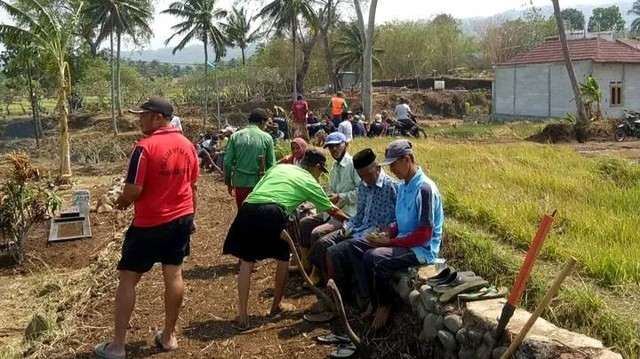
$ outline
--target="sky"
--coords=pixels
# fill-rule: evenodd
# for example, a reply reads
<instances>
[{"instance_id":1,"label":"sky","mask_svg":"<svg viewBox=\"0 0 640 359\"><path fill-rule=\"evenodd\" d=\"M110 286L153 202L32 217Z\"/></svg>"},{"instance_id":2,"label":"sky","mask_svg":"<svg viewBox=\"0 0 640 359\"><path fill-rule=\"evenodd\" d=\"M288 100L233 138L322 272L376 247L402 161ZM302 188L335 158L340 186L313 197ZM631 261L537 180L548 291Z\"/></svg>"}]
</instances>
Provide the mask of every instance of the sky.
<instances>
[{"instance_id":1,"label":"sky","mask_svg":"<svg viewBox=\"0 0 640 359\"><path fill-rule=\"evenodd\" d=\"M376 23L382 23L393 20L415 20L429 18L440 13L448 13L457 18L480 17L489 16L513 9L522 9L529 4L529 0L448 0L444 1L424 0L379 0L376 15ZM154 35L149 45L144 48L153 49L164 47L164 42L172 33L171 27L179 21L170 15L158 14L163 10L174 0L159 0L156 6L156 13L152 27ZM611 4L614 0L560 0L560 7L565 8L580 4L601 5ZM257 8L269 0L248 0L252 5L249 9L255 14ZM230 9L235 0L219 0L219 7ZM534 6L545 6L551 4L551 0L533 0ZM0 22L7 22L8 18L6 13L0 13ZM351 7L346 7L345 11L355 14ZM169 45L176 45L178 40ZM586 18L591 14L585 14ZM349 0L344 0L349 4Z\"/></svg>"}]
</instances>

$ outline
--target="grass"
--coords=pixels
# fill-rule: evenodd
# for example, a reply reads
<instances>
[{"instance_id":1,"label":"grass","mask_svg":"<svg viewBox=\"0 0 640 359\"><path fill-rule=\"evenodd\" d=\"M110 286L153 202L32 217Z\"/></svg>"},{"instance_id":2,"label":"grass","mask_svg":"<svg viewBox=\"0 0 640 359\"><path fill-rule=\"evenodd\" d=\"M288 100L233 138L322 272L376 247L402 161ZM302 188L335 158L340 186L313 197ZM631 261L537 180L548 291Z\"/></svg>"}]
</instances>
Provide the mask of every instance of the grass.
<instances>
[{"instance_id":1,"label":"grass","mask_svg":"<svg viewBox=\"0 0 640 359\"><path fill-rule=\"evenodd\" d=\"M540 132L550 121L528 122L530 121L520 121L518 122L500 122L478 123L466 123L456 126L448 126L428 127L426 130L429 136L439 139L473 140L511 141L518 141Z\"/></svg>"}]
</instances>

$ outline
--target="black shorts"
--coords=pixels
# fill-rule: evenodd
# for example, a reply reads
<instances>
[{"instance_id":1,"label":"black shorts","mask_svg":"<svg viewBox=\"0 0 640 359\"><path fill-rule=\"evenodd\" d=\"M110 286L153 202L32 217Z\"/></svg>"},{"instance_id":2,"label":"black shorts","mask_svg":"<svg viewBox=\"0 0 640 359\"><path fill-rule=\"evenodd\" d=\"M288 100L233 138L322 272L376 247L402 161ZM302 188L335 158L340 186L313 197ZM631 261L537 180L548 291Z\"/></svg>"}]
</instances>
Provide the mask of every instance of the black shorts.
<instances>
[{"instance_id":1,"label":"black shorts","mask_svg":"<svg viewBox=\"0 0 640 359\"><path fill-rule=\"evenodd\" d=\"M288 224L288 217L284 209L278 205L274 204L254 204L244 203L240 209L230 228L225 241L223 249L223 254L229 254L248 262L255 262L262 259L271 258L282 261L288 261L290 253L288 244L279 237Z\"/></svg>"},{"instance_id":2,"label":"black shorts","mask_svg":"<svg viewBox=\"0 0 640 359\"><path fill-rule=\"evenodd\" d=\"M194 216L191 214L176 219L164 224L152 227L138 227L131 225L127 231L124 240L122 248L122 256L117 268L119 270L127 270L139 273L149 272L155 263L159 262L165 265L182 265L184 257L190 255L190 237Z\"/></svg>"}]
</instances>

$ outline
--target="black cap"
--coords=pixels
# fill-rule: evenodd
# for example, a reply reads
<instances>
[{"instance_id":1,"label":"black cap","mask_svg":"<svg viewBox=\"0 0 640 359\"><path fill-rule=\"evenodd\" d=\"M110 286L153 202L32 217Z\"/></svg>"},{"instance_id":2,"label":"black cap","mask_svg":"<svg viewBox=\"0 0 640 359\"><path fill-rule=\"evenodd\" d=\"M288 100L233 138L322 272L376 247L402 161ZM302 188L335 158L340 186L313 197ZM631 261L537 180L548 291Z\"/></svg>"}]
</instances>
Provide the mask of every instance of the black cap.
<instances>
[{"instance_id":1,"label":"black cap","mask_svg":"<svg viewBox=\"0 0 640 359\"><path fill-rule=\"evenodd\" d=\"M304 166L312 167L311 166L319 165L321 170L326 173L329 171L326 168L326 157L323 151L318 148L311 147L306 150L304 157L301 164Z\"/></svg>"},{"instance_id":2,"label":"black cap","mask_svg":"<svg viewBox=\"0 0 640 359\"><path fill-rule=\"evenodd\" d=\"M264 109L260 108L256 108L251 112L249 116L248 121L252 123L260 123L268 120L268 115L266 111Z\"/></svg>"},{"instance_id":3,"label":"black cap","mask_svg":"<svg viewBox=\"0 0 640 359\"><path fill-rule=\"evenodd\" d=\"M165 98L155 96L148 99L137 109L129 109L129 113L140 114L147 112L152 112L161 114L166 117L171 117L173 114L173 108L171 104Z\"/></svg>"},{"instance_id":4,"label":"black cap","mask_svg":"<svg viewBox=\"0 0 640 359\"><path fill-rule=\"evenodd\" d=\"M369 148L360 151L353 156L353 160L354 168L357 170L364 168L375 162L376 156L374 152Z\"/></svg>"}]
</instances>

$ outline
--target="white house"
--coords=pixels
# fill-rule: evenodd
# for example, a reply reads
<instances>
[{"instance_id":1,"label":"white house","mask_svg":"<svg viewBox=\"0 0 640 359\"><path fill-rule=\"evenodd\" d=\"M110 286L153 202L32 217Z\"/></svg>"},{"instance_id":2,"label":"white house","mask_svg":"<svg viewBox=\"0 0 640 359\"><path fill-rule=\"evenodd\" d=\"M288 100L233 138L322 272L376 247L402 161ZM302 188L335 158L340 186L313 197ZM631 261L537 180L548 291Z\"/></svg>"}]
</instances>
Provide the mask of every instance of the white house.
<instances>
[{"instance_id":1,"label":"white house","mask_svg":"<svg viewBox=\"0 0 640 359\"><path fill-rule=\"evenodd\" d=\"M492 111L495 118L537 117L561 117L569 113L575 114L576 110L573 93L567 73L559 39L549 40L528 52L517 55L512 59L495 67L495 76L493 86L493 102ZM640 110L640 52L634 42L627 40L612 41L601 38L587 38L583 39L568 40L568 45L577 79L580 83L590 74L596 78L603 92L603 111L606 116L614 118L621 117L624 108Z\"/></svg>"}]
</instances>

